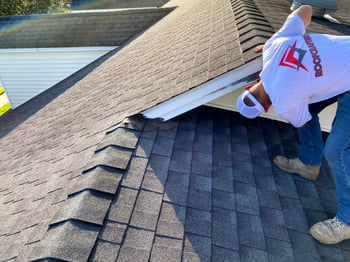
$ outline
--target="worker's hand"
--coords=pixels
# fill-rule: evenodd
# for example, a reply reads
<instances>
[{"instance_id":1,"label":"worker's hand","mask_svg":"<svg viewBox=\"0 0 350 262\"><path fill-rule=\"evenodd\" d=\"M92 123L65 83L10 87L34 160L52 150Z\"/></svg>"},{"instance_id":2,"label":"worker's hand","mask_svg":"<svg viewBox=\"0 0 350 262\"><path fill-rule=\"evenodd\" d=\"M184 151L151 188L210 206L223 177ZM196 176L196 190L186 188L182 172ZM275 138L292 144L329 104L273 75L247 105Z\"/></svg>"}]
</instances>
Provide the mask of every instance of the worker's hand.
<instances>
[{"instance_id":1,"label":"worker's hand","mask_svg":"<svg viewBox=\"0 0 350 262\"><path fill-rule=\"evenodd\" d=\"M264 45L259 45L257 46L252 50L256 53L262 52L262 51L264 47Z\"/></svg>"}]
</instances>

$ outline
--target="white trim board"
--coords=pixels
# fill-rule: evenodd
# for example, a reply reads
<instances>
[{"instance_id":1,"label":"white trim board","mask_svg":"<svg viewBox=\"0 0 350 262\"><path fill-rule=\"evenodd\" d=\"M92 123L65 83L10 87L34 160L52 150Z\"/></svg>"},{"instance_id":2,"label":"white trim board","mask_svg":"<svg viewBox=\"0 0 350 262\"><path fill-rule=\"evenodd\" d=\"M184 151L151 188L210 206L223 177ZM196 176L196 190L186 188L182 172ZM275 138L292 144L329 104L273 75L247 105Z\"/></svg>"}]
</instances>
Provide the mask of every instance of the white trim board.
<instances>
[{"instance_id":1,"label":"white trim board","mask_svg":"<svg viewBox=\"0 0 350 262\"><path fill-rule=\"evenodd\" d=\"M193 109L225 95L246 85L250 82L257 79L249 79L249 76L253 75L260 71L262 66L262 58L258 58L238 68L217 77L197 87L175 97L170 99L141 113L147 118L160 118L166 121Z\"/></svg>"}]
</instances>

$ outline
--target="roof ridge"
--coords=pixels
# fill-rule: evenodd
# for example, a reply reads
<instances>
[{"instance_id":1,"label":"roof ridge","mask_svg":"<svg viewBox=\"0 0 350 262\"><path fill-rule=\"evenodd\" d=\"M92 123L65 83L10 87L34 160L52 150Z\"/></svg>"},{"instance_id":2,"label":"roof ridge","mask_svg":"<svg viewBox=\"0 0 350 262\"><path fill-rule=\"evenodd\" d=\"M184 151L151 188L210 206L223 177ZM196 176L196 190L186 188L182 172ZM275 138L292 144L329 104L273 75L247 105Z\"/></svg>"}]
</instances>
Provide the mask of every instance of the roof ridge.
<instances>
[{"instance_id":1,"label":"roof ridge","mask_svg":"<svg viewBox=\"0 0 350 262\"><path fill-rule=\"evenodd\" d=\"M55 259L67 261L87 261L93 249L100 231L103 225L114 196L118 190L123 176L126 172L130 161L132 157L132 153L136 148L140 133L144 126L137 116L126 119L113 130L106 133L102 142L98 145L92 158L83 171L72 179L72 183L69 187L67 200L51 221L43 239L34 249L30 257L30 261L40 261L48 259Z\"/></svg>"},{"instance_id":2,"label":"roof ridge","mask_svg":"<svg viewBox=\"0 0 350 262\"><path fill-rule=\"evenodd\" d=\"M236 23L237 27L242 50L244 60L249 61L255 58L260 55L253 52L253 48L259 44L263 44L272 36L275 31L259 8L253 0L230 0Z\"/></svg>"}]
</instances>

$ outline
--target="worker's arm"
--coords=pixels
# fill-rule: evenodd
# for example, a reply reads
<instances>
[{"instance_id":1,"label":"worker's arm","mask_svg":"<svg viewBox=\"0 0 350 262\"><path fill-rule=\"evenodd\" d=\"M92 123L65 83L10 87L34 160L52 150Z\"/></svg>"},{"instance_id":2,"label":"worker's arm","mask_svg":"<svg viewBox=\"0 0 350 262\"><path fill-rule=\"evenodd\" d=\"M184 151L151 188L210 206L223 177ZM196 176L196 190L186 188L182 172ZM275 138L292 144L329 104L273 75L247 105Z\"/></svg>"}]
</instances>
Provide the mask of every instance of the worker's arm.
<instances>
[{"instance_id":1,"label":"worker's arm","mask_svg":"<svg viewBox=\"0 0 350 262\"><path fill-rule=\"evenodd\" d=\"M312 15L313 11L312 7L309 5L303 5L296 10L292 12L296 14L303 20L303 21L305 28L308 27L311 22Z\"/></svg>"}]
</instances>

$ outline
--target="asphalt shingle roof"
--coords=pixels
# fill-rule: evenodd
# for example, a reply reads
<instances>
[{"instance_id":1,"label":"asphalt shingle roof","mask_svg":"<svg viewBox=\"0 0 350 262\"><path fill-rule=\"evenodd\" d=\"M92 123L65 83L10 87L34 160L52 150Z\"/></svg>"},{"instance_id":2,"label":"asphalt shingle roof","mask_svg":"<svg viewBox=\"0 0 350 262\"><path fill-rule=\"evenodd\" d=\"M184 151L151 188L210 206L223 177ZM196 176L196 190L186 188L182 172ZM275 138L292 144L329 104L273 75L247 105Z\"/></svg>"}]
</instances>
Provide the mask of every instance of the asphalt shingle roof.
<instances>
[{"instance_id":1,"label":"asphalt shingle roof","mask_svg":"<svg viewBox=\"0 0 350 262\"><path fill-rule=\"evenodd\" d=\"M37 48L60 47L109 46L119 46L146 29L170 12L173 9L162 8L157 9L149 9L127 10L104 12L75 13L55 14L48 14L21 16L6 16L0 17L0 48Z\"/></svg>"},{"instance_id":2,"label":"asphalt shingle roof","mask_svg":"<svg viewBox=\"0 0 350 262\"><path fill-rule=\"evenodd\" d=\"M170 0L106 0L102 1L96 0L72 0L71 3L71 7L74 9L82 10L97 9L106 9L127 8L133 8L154 7L160 7L162 6Z\"/></svg>"},{"instance_id":3,"label":"asphalt shingle roof","mask_svg":"<svg viewBox=\"0 0 350 262\"><path fill-rule=\"evenodd\" d=\"M338 245L328 246L320 244L308 234L309 226L322 219L333 217L336 212L335 186L325 162L318 180L313 182L286 173L273 166L272 159L276 154L295 155L297 151L296 130L286 124L266 119L246 120L236 113L205 107L201 107L166 123L135 117L108 135L124 138L110 144L110 150L121 150L129 142L130 156L124 159L109 152L110 164L103 163L93 169L88 166L87 171L71 180L73 185L83 185L82 181L91 181L105 173L104 183L107 177L114 178L110 191L86 184L85 190L80 187L68 197L67 203L62 205L45 237L34 249L33 258L53 257L72 261L171 261L347 261L350 254L350 242L346 241ZM126 159L130 161L125 169ZM113 132L122 133L120 137ZM59 240L65 235L65 241Z\"/></svg>"},{"instance_id":4,"label":"asphalt shingle roof","mask_svg":"<svg viewBox=\"0 0 350 262\"><path fill-rule=\"evenodd\" d=\"M264 119L252 121L244 120L236 114L216 109L200 108L166 123L136 118L123 123L124 119L189 90L243 64L259 55L252 52L253 46L263 43L284 20L289 11L288 1L239 0L172 0L165 6L177 8L121 49L110 53L44 93L0 118L0 222L0 259L4 261L22 261L46 259L110 261L181 260L198 261L305 261L346 261L349 257L349 241L333 246L324 246L315 242L307 232L309 225L335 214L335 189L325 165L322 170L320 178L314 183L283 173L271 164L271 159L275 153L295 154L296 144L295 131L288 125ZM317 19L310 27L310 31L346 33L349 25L336 25ZM247 20L256 21L256 16L265 18L256 28L250 22L244 27L238 27ZM246 18L238 24L240 14ZM257 34L250 35L250 30L257 30ZM340 17L347 17L344 11Z\"/></svg>"}]
</instances>

